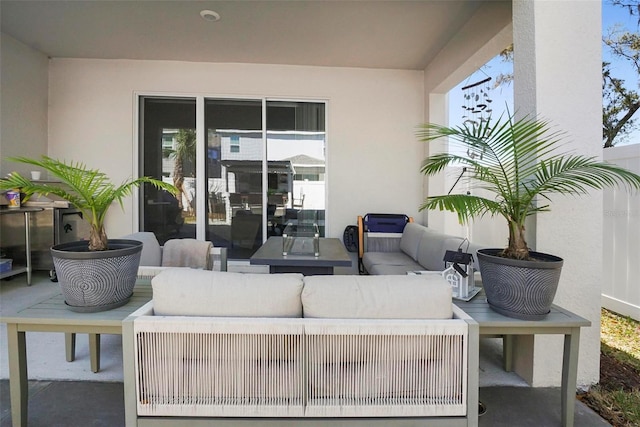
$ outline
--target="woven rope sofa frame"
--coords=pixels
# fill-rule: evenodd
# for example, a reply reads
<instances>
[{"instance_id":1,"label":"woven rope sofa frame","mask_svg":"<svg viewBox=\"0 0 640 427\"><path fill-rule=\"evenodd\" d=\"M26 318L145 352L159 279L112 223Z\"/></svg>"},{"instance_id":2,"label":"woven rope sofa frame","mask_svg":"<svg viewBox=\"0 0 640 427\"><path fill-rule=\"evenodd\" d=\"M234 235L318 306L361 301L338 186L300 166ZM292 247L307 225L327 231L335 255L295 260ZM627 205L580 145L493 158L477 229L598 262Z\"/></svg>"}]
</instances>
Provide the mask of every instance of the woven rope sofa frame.
<instances>
[{"instance_id":1,"label":"woven rope sofa frame","mask_svg":"<svg viewBox=\"0 0 640 427\"><path fill-rule=\"evenodd\" d=\"M152 301L123 321L123 343L125 414L126 426L368 426L477 426L478 378L478 324L454 304L454 318L450 320L400 320L277 318L237 318L154 316Z\"/></svg>"}]
</instances>

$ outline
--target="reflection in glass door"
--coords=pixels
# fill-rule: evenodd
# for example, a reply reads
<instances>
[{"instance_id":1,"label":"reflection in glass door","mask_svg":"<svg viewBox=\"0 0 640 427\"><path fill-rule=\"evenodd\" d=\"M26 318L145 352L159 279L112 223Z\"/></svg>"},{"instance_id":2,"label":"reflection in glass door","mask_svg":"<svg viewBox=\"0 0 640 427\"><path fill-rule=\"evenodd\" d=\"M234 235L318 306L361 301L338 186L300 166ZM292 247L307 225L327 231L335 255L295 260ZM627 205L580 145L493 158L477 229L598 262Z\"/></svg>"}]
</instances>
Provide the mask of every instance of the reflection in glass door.
<instances>
[{"instance_id":1,"label":"reflection in glass door","mask_svg":"<svg viewBox=\"0 0 640 427\"><path fill-rule=\"evenodd\" d=\"M140 97L140 144L141 174L161 178L175 185L180 191L177 197L145 187L141 204L140 230L154 232L162 245L167 239L203 236L217 247L227 247L229 259L248 259L262 244L265 238L281 235L287 224L317 223L322 236L325 230L326 199L325 192L326 160L325 103L283 101L203 98ZM196 116L205 118L203 132L196 128ZM201 185L196 185L198 178L204 176Z\"/></svg>"},{"instance_id":2,"label":"reflection in glass door","mask_svg":"<svg viewBox=\"0 0 640 427\"><path fill-rule=\"evenodd\" d=\"M267 167L268 171L267 206L267 224L268 236L281 234L287 224L298 225L305 225L317 224L320 231L320 235L324 237L326 208L325 203L325 105L321 103L274 101L267 101Z\"/></svg>"},{"instance_id":3,"label":"reflection in glass door","mask_svg":"<svg viewBox=\"0 0 640 427\"><path fill-rule=\"evenodd\" d=\"M264 154L262 131L262 100L241 100L207 99L205 103L205 116L207 156L206 168L207 184L207 218L206 239L213 242L215 246L223 246L228 248L228 257L234 259L248 259L263 243L263 204L262 167Z\"/></svg>"},{"instance_id":4,"label":"reflection in glass door","mask_svg":"<svg viewBox=\"0 0 640 427\"><path fill-rule=\"evenodd\" d=\"M141 168L140 175L153 177L175 185L181 191L178 197L163 190L158 190L147 184L142 188L140 206L140 230L154 232L161 244L172 238L195 238L197 217L195 207L196 181L196 170L195 166L196 144L195 132L196 124L196 99L143 97L140 103L140 136Z\"/></svg>"}]
</instances>

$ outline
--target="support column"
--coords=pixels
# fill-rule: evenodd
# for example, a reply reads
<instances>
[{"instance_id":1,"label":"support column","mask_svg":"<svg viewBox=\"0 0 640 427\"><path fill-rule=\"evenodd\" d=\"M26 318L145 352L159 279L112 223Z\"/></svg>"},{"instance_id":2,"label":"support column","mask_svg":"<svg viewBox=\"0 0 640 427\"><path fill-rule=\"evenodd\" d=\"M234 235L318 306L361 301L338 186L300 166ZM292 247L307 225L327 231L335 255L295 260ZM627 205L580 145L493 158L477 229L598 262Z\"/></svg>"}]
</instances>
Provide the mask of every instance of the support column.
<instances>
[{"instance_id":1,"label":"support column","mask_svg":"<svg viewBox=\"0 0 640 427\"><path fill-rule=\"evenodd\" d=\"M425 122L437 123L443 125L448 125L448 95L445 93L427 93L426 115ZM447 225L451 220L452 216L444 212L435 210L423 211L423 218L419 221L431 228L444 231L448 229ZM430 194L443 194L445 186L445 176L443 172L442 174L428 178L423 176L423 184L424 192L423 197L425 198ZM446 141L442 140L428 144L424 144L424 158L437 153L446 152L447 148Z\"/></svg>"},{"instance_id":2,"label":"support column","mask_svg":"<svg viewBox=\"0 0 640 427\"><path fill-rule=\"evenodd\" d=\"M549 120L568 134L563 150L593 157L602 158L601 125L602 120L601 65L601 5L599 1L547 1L513 0L514 76L514 98L516 114L520 117L528 114ZM585 330L581 338L578 377L578 385L596 383L599 373L599 325L602 266L602 229L603 213L601 192L594 192L581 198L555 196L551 203L551 211L538 215L528 227L528 242L532 249L557 255L565 260L557 294L554 302L590 320L594 326ZM538 337L532 345L532 341L515 343L516 354L514 364L516 371L535 386L559 386L562 359L563 337Z\"/></svg>"}]
</instances>

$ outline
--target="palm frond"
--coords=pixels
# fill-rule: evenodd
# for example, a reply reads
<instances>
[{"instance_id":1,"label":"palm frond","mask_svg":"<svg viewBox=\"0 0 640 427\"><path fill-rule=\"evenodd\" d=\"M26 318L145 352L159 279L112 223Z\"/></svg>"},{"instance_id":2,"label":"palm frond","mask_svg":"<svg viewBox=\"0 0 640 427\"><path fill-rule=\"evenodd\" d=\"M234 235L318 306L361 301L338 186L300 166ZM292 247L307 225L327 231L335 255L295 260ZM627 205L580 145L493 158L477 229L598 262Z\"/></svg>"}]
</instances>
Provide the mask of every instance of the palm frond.
<instances>
[{"instance_id":1,"label":"palm frond","mask_svg":"<svg viewBox=\"0 0 640 427\"><path fill-rule=\"evenodd\" d=\"M476 196L461 194L452 194L450 195L428 197L420 206L420 210L430 209L431 210L435 209L456 212L461 223L466 223L471 219L475 217L481 217L488 213L492 215L499 214L503 215L502 205L492 200Z\"/></svg>"},{"instance_id":2,"label":"palm frond","mask_svg":"<svg viewBox=\"0 0 640 427\"><path fill-rule=\"evenodd\" d=\"M75 162L65 162L45 156L38 160L22 157L16 157L8 159L41 168L62 182L55 184L29 180L18 173L11 173L8 177L0 179L0 190L18 188L29 197L35 194L47 195L52 194L66 200L82 212L84 217L92 226L92 241L94 232L100 235L101 247L106 248L106 236L103 232L105 217L110 206L116 201L123 207L123 198L133 193L133 189L143 183L147 183L175 194L177 190L173 185L148 177L144 177L127 180L117 187L111 182L106 174L96 169L92 169L81 163Z\"/></svg>"},{"instance_id":3,"label":"palm frond","mask_svg":"<svg viewBox=\"0 0 640 427\"><path fill-rule=\"evenodd\" d=\"M536 194L546 196L553 193L562 194L585 194L591 189L602 189L608 187L617 187L622 186L632 190L640 190L640 177L632 172L614 165L597 161L596 159L579 156L569 156L562 158L562 157L540 162L537 169L533 188Z\"/></svg>"},{"instance_id":4,"label":"palm frond","mask_svg":"<svg viewBox=\"0 0 640 427\"><path fill-rule=\"evenodd\" d=\"M613 186L623 186L629 189L640 189L640 176L617 166L600 162L593 158L562 152L564 132L553 128L548 121L526 117L518 119L508 113L495 120L488 120L474 127L448 127L435 124L422 125L416 134L423 142L431 142L446 137L450 144L468 155L435 154L424 161L420 172L428 176L435 175L445 170L447 166L468 165L470 188L484 190L495 195L494 200L466 195L447 195L430 197L420 206L420 210L437 209L456 212L461 223L488 213L494 215L499 214L506 218L510 232L524 233L524 221L527 217L551 209L548 203L542 204L541 200L550 200L553 194L577 195L586 193L591 189L600 189ZM527 247L515 249L509 248L512 253L528 252ZM525 242L523 235L516 241Z\"/></svg>"}]
</instances>

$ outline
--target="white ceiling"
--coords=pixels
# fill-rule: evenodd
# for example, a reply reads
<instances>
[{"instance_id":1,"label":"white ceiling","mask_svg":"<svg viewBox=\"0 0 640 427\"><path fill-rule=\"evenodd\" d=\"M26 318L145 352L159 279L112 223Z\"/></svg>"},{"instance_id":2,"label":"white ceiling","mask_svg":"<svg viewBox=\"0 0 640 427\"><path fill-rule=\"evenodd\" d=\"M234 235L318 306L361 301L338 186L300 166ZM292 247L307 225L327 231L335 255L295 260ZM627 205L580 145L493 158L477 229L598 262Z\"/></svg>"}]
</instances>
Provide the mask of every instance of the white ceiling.
<instances>
[{"instance_id":1,"label":"white ceiling","mask_svg":"<svg viewBox=\"0 0 640 427\"><path fill-rule=\"evenodd\" d=\"M1 31L53 58L90 58L168 60L206 62L255 63L404 69L423 69L472 16L485 0L346 1L330 0L319 1L273 0L249 1L162 1L140 0L116 1L21 1L1 0L0 5ZM215 11L222 17L218 22L207 22L198 15L203 8Z\"/></svg>"}]
</instances>

